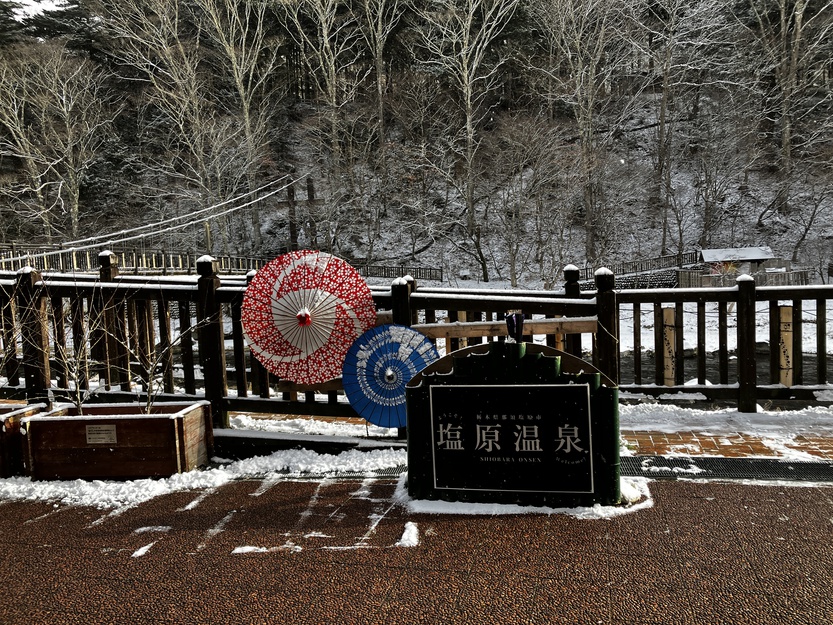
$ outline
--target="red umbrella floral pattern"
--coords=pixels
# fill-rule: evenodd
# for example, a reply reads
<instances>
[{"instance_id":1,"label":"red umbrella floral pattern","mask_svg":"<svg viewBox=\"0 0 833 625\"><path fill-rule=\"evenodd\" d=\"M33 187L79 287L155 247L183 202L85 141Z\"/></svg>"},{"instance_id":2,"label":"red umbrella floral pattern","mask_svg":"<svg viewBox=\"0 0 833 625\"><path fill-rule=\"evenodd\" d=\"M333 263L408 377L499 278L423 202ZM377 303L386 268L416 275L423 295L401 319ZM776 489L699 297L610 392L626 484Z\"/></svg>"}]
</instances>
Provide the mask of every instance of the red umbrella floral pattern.
<instances>
[{"instance_id":1,"label":"red umbrella floral pattern","mask_svg":"<svg viewBox=\"0 0 833 625\"><path fill-rule=\"evenodd\" d=\"M376 324L376 312L370 288L358 272L344 260L323 252L305 250L286 253L270 262L257 272L245 292L242 309L243 328L254 354L267 370L281 378L304 384L315 384L339 377L345 356L354 340Z\"/></svg>"}]
</instances>

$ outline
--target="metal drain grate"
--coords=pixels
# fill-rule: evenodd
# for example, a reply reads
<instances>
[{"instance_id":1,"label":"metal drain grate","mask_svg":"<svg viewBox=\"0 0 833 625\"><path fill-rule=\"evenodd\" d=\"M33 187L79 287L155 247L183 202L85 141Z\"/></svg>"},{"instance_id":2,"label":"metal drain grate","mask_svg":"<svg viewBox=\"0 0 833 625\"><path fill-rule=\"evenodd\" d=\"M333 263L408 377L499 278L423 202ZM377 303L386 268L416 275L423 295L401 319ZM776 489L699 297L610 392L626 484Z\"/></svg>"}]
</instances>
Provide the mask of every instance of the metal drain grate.
<instances>
[{"instance_id":1,"label":"metal drain grate","mask_svg":"<svg viewBox=\"0 0 833 625\"><path fill-rule=\"evenodd\" d=\"M677 479L681 478L773 480L819 482L833 482L833 462L813 462L750 458L678 457L648 456L623 456L620 460L620 471L622 476L637 477L647 477L655 479Z\"/></svg>"}]
</instances>

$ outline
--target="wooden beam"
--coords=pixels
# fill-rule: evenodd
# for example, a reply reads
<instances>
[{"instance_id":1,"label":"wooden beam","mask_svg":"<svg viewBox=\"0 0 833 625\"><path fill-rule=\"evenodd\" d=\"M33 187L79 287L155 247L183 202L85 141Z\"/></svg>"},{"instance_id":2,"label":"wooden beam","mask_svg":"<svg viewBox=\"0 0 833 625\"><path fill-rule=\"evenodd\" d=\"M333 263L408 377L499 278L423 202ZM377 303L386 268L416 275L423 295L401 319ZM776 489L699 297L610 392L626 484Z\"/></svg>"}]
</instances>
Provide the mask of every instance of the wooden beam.
<instances>
[{"instance_id":1,"label":"wooden beam","mask_svg":"<svg viewBox=\"0 0 833 625\"><path fill-rule=\"evenodd\" d=\"M506 325L504 321L479 321L475 322L463 322L420 324L411 327L432 339L478 337L507 335ZM597 329L597 320L594 316L585 318L555 318L524 321L524 333L530 335L595 333Z\"/></svg>"}]
</instances>

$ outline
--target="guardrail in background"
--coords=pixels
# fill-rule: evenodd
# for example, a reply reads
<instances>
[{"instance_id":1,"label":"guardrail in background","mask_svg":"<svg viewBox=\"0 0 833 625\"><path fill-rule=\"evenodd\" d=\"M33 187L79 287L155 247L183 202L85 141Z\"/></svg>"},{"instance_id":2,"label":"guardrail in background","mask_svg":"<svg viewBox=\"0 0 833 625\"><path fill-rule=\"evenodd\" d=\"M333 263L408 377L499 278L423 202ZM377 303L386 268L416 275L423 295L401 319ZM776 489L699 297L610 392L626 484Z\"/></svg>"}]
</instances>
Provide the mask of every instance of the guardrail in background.
<instances>
[{"instance_id":1,"label":"guardrail in background","mask_svg":"<svg viewBox=\"0 0 833 625\"><path fill-rule=\"evenodd\" d=\"M0 271L16 271L27 266L43 272L78 273L99 271L98 251L90 249L34 248L23 248L17 246L7 249L0 249ZM197 260L202 256L191 252L167 252L162 250L108 249L111 254L115 254L122 273L143 274L184 275L197 274ZM366 265L358 264L357 269L363 277L395 278L409 274L418 280L443 281L443 270L439 268L430 268L407 265L388 266L384 265ZM221 255L214 257L220 274L244 274L259 269L267 263L267 259L241 256Z\"/></svg>"}]
</instances>

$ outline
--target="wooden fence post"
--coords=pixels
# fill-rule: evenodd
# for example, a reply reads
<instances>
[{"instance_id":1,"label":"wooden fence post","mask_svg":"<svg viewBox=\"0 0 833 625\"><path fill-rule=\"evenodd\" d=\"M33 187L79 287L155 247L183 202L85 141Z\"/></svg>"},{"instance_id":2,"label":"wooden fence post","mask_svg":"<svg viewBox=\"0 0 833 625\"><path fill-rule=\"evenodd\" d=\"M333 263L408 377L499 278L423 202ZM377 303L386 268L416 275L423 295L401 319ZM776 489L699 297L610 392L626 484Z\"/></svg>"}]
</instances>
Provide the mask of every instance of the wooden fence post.
<instances>
[{"instance_id":1,"label":"wooden fence post","mask_svg":"<svg viewBox=\"0 0 833 625\"><path fill-rule=\"evenodd\" d=\"M408 283L409 291L408 289L409 297L409 308L411 312L410 318L409 325L414 325L418 323L418 319L417 310L411 306L410 299L410 295L417 291L417 281L413 276L409 275L404 275L404 280Z\"/></svg>"},{"instance_id":2,"label":"wooden fence post","mask_svg":"<svg viewBox=\"0 0 833 625\"><path fill-rule=\"evenodd\" d=\"M619 385L619 345L617 325L617 297L614 289L615 279L614 273L605 268L601 268L595 272L598 328L594 338L596 349L594 350L596 365L614 384Z\"/></svg>"},{"instance_id":3,"label":"wooden fence post","mask_svg":"<svg viewBox=\"0 0 833 625\"><path fill-rule=\"evenodd\" d=\"M793 345L793 308L790 306L779 306L778 328L779 332L778 351L779 355L778 370L779 370L778 383L786 387L793 387L793 364L794 360Z\"/></svg>"},{"instance_id":4,"label":"wooden fence post","mask_svg":"<svg viewBox=\"0 0 833 625\"><path fill-rule=\"evenodd\" d=\"M298 234L297 215L295 195L294 183L290 183L287 187L287 214L289 233L289 250L293 251L298 249Z\"/></svg>"},{"instance_id":5,"label":"wooden fence post","mask_svg":"<svg viewBox=\"0 0 833 625\"><path fill-rule=\"evenodd\" d=\"M411 284L404 278L396 278L391 285L391 295L393 323L411 327L412 314L410 298L411 290Z\"/></svg>"},{"instance_id":6,"label":"wooden fence post","mask_svg":"<svg viewBox=\"0 0 833 625\"><path fill-rule=\"evenodd\" d=\"M117 257L114 253L108 250L105 250L98 254L99 270L99 277L102 282L112 282L120 275Z\"/></svg>"},{"instance_id":7,"label":"wooden fence post","mask_svg":"<svg viewBox=\"0 0 833 625\"><path fill-rule=\"evenodd\" d=\"M20 322L22 345L22 358L27 402L49 402L50 374L49 351L49 342L46 298L38 284L41 280L41 274L29 267L23 267L18 272L16 289L17 307Z\"/></svg>"},{"instance_id":8,"label":"wooden fence post","mask_svg":"<svg viewBox=\"0 0 833 625\"><path fill-rule=\"evenodd\" d=\"M4 350L3 359L5 362L4 372L9 385L13 387L19 385L20 360L18 359L17 346L17 327L18 329L16 306L14 293L8 293L8 299L4 296L0 302L2 309L2 340Z\"/></svg>"},{"instance_id":9,"label":"wooden fence post","mask_svg":"<svg viewBox=\"0 0 833 625\"><path fill-rule=\"evenodd\" d=\"M214 257L204 256L197 260L198 284L198 330L200 357L205 386L205 397L210 402L214 427L229 428L228 414L224 406L224 399L227 393L225 363L224 339L222 307L216 294L221 282L216 272L217 265Z\"/></svg>"},{"instance_id":10,"label":"wooden fence post","mask_svg":"<svg viewBox=\"0 0 833 625\"><path fill-rule=\"evenodd\" d=\"M823 299L816 299L816 306L817 347L817 384L828 384L827 363L827 302Z\"/></svg>"},{"instance_id":11,"label":"wooden fence post","mask_svg":"<svg viewBox=\"0 0 833 625\"><path fill-rule=\"evenodd\" d=\"M401 278L396 278L391 285L392 317L392 323L403 325L410 327L412 323L414 311L412 311L410 297L412 290L416 288L416 284L413 278L405 277ZM407 439L407 427L399 427L397 435L398 439Z\"/></svg>"},{"instance_id":12,"label":"wooden fence post","mask_svg":"<svg viewBox=\"0 0 833 625\"><path fill-rule=\"evenodd\" d=\"M579 298L581 294L579 282L580 270L575 266L570 264L564 267L563 272L565 280L565 295L569 298ZM564 351L581 359L582 353L581 334L567 334L564 338Z\"/></svg>"},{"instance_id":13,"label":"wooden fence post","mask_svg":"<svg viewBox=\"0 0 833 625\"><path fill-rule=\"evenodd\" d=\"M746 275L742 275L737 278L738 293L737 322L737 353L739 390L738 391L738 412L757 412L756 366L755 305L755 283L753 277Z\"/></svg>"},{"instance_id":14,"label":"wooden fence post","mask_svg":"<svg viewBox=\"0 0 833 625\"><path fill-rule=\"evenodd\" d=\"M123 391L131 390L130 379L130 368L128 344L128 333L126 327L126 304L124 300L116 301L114 296L109 294L107 289L102 286L102 308L101 312L105 336L102 340L107 343L106 356L104 366L107 371L106 378L108 391L112 382L118 383ZM117 255L108 250L99 253L98 257L99 267L99 278L102 283L113 282L120 274Z\"/></svg>"},{"instance_id":15,"label":"wooden fence post","mask_svg":"<svg viewBox=\"0 0 833 625\"><path fill-rule=\"evenodd\" d=\"M675 322L675 308L667 308L662 308L662 347L661 352L664 374L662 383L666 386L674 386L677 380L676 367L677 362L676 355L676 344L677 328Z\"/></svg>"}]
</instances>

